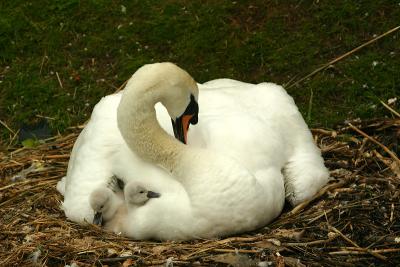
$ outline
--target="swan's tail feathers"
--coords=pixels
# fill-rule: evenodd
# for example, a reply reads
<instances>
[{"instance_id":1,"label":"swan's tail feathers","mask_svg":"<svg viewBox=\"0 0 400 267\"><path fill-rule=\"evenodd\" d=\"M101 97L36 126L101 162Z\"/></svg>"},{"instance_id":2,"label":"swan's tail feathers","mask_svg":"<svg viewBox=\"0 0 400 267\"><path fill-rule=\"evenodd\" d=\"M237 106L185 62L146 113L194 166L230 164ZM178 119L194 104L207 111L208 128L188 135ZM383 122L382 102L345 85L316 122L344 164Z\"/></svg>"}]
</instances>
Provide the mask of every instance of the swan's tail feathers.
<instances>
[{"instance_id":1,"label":"swan's tail feathers","mask_svg":"<svg viewBox=\"0 0 400 267\"><path fill-rule=\"evenodd\" d=\"M289 202L294 206L304 201L309 199L319 191L322 187L326 185L329 179L329 172L325 166L321 157L316 155L311 157L308 155L303 155L302 157L298 157L294 160L289 161L284 168L283 172L284 176L286 197Z\"/></svg>"},{"instance_id":2,"label":"swan's tail feathers","mask_svg":"<svg viewBox=\"0 0 400 267\"><path fill-rule=\"evenodd\" d=\"M66 176L64 176L57 184L56 188L58 192L62 194L63 196L65 192L65 184Z\"/></svg>"}]
</instances>

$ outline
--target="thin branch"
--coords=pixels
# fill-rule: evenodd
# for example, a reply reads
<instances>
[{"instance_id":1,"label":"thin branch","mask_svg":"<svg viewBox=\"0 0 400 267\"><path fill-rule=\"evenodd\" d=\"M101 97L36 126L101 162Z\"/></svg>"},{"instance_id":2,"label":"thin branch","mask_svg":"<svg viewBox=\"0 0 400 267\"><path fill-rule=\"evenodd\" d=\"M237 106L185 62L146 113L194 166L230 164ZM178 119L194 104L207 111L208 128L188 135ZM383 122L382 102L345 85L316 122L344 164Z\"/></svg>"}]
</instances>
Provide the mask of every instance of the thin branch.
<instances>
[{"instance_id":1,"label":"thin branch","mask_svg":"<svg viewBox=\"0 0 400 267\"><path fill-rule=\"evenodd\" d=\"M330 229L334 231L334 232L338 234L345 240L354 246L358 248L360 248L360 246L346 236L340 231L336 228L334 226L330 226Z\"/></svg>"},{"instance_id":2,"label":"thin branch","mask_svg":"<svg viewBox=\"0 0 400 267\"><path fill-rule=\"evenodd\" d=\"M249 253L260 253L261 250L250 250L238 249L240 250L232 249L214 249L212 250L216 252L229 253L240 253L244 254Z\"/></svg>"},{"instance_id":3,"label":"thin branch","mask_svg":"<svg viewBox=\"0 0 400 267\"><path fill-rule=\"evenodd\" d=\"M363 48L390 34L400 29L400 26L396 26L398 27L393 28L386 32L372 39L361 45L342 55L334 59L320 67L315 70L309 74L298 80L286 88L290 88L313 76L317 73L325 69L343 59L349 56Z\"/></svg>"},{"instance_id":4,"label":"thin branch","mask_svg":"<svg viewBox=\"0 0 400 267\"><path fill-rule=\"evenodd\" d=\"M16 134L6 123L1 120L0 119L0 124L1 124L9 131L14 135Z\"/></svg>"},{"instance_id":5,"label":"thin branch","mask_svg":"<svg viewBox=\"0 0 400 267\"><path fill-rule=\"evenodd\" d=\"M400 113L399 113L388 105L382 101L380 101L381 104L390 111L398 117L400 118Z\"/></svg>"},{"instance_id":6,"label":"thin branch","mask_svg":"<svg viewBox=\"0 0 400 267\"><path fill-rule=\"evenodd\" d=\"M118 88L117 89L114 93L117 93L125 88L126 85L129 80L130 79L127 80Z\"/></svg>"},{"instance_id":7,"label":"thin branch","mask_svg":"<svg viewBox=\"0 0 400 267\"><path fill-rule=\"evenodd\" d=\"M59 76L58 72L56 72L57 79L61 88L63 89L63 85Z\"/></svg>"},{"instance_id":8,"label":"thin branch","mask_svg":"<svg viewBox=\"0 0 400 267\"><path fill-rule=\"evenodd\" d=\"M329 252L330 255L352 255L369 254L370 252L375 253L389 253L400 252L400 248L390 248L388 249L382 249L370 250L368 251L367 249L353 250L345 250L339 251Z\"/></svg>"},{"instance_id":9,"label":"thin branch","mask_svg":"<svg viewBox=\"0 0 400 267\"><path fill-rule=\"evenodd\" d=\"M365 168L366 165L363 165L363 166L354 172L349 178L345 179L333 184L328 185L324 187L316 194L310 199L305 201L301 203L291 210L288 214L288 216L291 216L297 214L306 208L309 204L329 191L337 188L342 186L353 179L361 170Z\"/></svg>"},{"instance_id":10,"label":"thin branch","mask_svg":"<svg viewBox=\"0 0 400 267\"><path fill-rule=\"evenodd\" d=\"M327 239L322 240L318 240L307 242L302 242L294 243L296 242L286 243L282 243L283 246L304 246L306 247L315 245L324 244L328 243L332 241L338 237L338 235L334 235L334 236Z\"/></svg>"},{"instance_id":11,"label":"thin branch","mask_svg":"<svg viewBox=\"0 0 400 267\"><path fill-rule=\"evenodd\" d=\"M384 145L378 141L374 138L368 135L364 132L355 126L350 123L347 124L354 130L363 136L367 138L376 144L380 146L383 150L389 154L394 161L396 161L399 166L400 166L400 161L398 157L390 150Z\"/></svg>"}]
</instances>

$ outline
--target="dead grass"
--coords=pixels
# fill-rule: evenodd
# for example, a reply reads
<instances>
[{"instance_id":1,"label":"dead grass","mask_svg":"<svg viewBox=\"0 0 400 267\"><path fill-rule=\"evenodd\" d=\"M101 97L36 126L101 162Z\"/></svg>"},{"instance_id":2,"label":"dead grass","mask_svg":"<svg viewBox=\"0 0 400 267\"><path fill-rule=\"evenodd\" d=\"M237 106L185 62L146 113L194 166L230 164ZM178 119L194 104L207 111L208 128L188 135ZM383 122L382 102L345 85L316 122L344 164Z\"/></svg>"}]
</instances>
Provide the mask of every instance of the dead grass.
<instances>
[{"instance_id":1,"label":"dead grass","mask_svg":"<svg viewBox=\"0 0 400 267\"><path fill-rule=\"evenodd\" d=\"M59 206L62 198L55 188L57 181L65 174L70 152L79 131L63 136L59 136L34 149L20 149L1 154L0 171L0 266L56 266L75 263L79 266L105 265L140 266L172 265L177 266L187 265L202 266L213 265L252 266L372 266L379 265L400 266L400 176L398 154L400 134L400 118L365 121L354 121L335 130L313 129L314 138L321 148L327 165L331 171L332 181L312 201L304 203L293 209L286 207L284 213L269 226L240 236L211 240L197 240L189 242L169 242L135 241L106 232L92 225L83 226L67 221ZM19 180L17 174L23 175Z\"/></svg>"}]
</instances>

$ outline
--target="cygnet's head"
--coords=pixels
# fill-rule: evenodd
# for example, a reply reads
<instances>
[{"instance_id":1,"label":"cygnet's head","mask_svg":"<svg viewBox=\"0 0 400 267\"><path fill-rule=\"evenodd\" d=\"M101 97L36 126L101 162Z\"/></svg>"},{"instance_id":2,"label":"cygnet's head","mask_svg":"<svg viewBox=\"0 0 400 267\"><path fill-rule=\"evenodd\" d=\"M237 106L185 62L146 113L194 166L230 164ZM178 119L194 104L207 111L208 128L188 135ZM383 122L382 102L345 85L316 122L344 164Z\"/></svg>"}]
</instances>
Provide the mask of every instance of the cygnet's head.
<instances>
[{"instance_id":1,"label":"cygnet's head","mask_svg":"<svg viewBox=\"0 0 400 267\"><path fill-rule=\"evenodd\" d=\"M92 191L92 192L89 197L89 203L91 207L94 211L95 213L94 217L93 224L100 225L102 225L103 221L103 216L108 213L109 213L112 208L112 204L113 194L114 194L109 188L105 187L100 187Z\"/></svg>"},{"instance_id":2,"label":"cygnet's head","mask_svg":"<svg viewBox=\"0 0 400 267\"><path fill-rule=\"evenodd\" d=\"M136 182L131 182L125 186L124 190L125 200L128 205L139 206L144 205L149 199L154 198L158 198L162 195L161 194L151 191L150 191L142 185Z\"/></svg>"}]
</instances>

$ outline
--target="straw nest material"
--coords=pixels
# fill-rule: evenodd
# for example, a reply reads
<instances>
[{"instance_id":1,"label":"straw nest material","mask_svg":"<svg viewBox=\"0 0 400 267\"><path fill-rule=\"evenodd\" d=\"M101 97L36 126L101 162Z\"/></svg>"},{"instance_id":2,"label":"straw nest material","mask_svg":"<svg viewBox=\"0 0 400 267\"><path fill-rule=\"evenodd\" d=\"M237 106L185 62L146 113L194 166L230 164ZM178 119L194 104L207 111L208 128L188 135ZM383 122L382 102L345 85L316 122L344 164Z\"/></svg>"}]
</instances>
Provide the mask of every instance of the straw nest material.
<instances>
[{"instance_id":1,"label":"straw nest material","mask_svg":"<svg viewBox=\"0 0 400 267\"><path fill-rule=\"evenodd\" d=\"M237 236L219 239L177 242L135 241L102 230L92 225L80 226L67 220L60 208L62 197L55 189L56 183L65 175L71 150L79 130L66 136L58 136L33 149L20 149L1 154L0 171L0 266L24 266L29 265L52 266L90 266L94 265L125 266L155 266L159 265L176 266L188 265L201 266L367 266L381 265L400 266L400 162L398 158L400 130L400 118L366 121L353 121L335 130L315 129L313 133L331 172L332 180L315 198L292 209L288 205L277 220L263 229Z\"/></svg>"}]
</instances>

